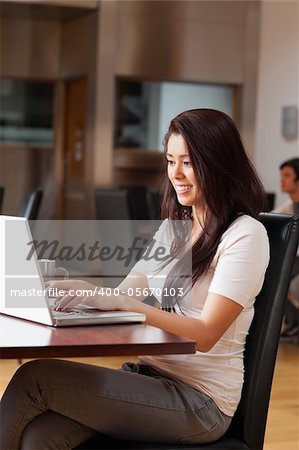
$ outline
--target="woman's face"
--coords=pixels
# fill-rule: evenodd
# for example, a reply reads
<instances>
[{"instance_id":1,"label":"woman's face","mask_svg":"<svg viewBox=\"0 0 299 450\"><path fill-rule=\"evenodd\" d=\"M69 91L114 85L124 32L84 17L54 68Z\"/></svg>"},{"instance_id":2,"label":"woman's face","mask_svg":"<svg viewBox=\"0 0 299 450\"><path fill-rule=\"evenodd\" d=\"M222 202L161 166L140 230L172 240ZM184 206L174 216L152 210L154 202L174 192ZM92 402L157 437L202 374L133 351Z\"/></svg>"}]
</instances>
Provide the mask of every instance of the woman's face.
<instances>
[{"instance_id":1,"label":"woman's face","mask_svg":"<svg viewBox=\"0 0 299 450\"><path fill-rule=\"evenodd\" d=\"M176 192L179 203L185 206L196 206L199 202L199 191L192 166L190 160L187 146L183 137L179 134L171 134L168 141L166 156L168 163L168 177Z\"/></svg>"}]
</instances>

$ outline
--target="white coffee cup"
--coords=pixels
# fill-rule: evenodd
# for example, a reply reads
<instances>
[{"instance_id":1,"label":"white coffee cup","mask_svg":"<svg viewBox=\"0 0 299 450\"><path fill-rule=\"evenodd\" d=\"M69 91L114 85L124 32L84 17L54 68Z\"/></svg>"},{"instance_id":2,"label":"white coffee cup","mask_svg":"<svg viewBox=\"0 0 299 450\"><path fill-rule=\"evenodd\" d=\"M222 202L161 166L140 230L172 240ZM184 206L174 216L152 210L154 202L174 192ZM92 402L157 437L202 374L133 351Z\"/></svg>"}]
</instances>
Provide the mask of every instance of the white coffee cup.
<instances>
[{"instance_id":1,"label":"white coffee cup","mask_svg":"<svg viewBox=\"0 0 299 450\"><path fill-rule=\"evenodd\" d=\"M56 267L56 260L44 259L39 259L38 261L41 272L43 278L48 280L49 279L60 276L64 278L65 280L69 278L69 274L67 270L65 268L61 267Z\"/></svg>"}]
</instances>

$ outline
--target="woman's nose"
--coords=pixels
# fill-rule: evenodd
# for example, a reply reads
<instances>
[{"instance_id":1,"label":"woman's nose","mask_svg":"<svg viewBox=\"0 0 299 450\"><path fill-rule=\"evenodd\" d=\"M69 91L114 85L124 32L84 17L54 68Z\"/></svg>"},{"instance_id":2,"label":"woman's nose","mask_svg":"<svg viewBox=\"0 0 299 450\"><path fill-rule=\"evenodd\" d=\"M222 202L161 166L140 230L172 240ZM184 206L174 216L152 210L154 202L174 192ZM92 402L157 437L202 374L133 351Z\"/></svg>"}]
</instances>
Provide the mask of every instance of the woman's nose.
<instances>
[{"instance_id":1,"label":"woman's nose","mask_svg":"<svg viewBox=\"0 0 299 450\"><path fill-rule=\"evenodd\" d=\"M174 169L174 173L173 174L174 178L180 178L184 177L184 176L181 166L178 164L177 164Z\"/></svg>"}]
</instances>

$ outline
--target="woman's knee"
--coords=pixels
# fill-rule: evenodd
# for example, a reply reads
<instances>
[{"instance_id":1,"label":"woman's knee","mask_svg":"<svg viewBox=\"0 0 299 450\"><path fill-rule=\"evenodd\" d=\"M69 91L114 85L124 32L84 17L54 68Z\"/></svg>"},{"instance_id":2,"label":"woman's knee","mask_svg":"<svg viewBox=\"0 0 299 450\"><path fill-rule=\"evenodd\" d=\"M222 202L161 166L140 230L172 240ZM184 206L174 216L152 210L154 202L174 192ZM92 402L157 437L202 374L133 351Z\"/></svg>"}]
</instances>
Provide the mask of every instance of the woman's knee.
<instances>
[{"instance_id":1,"label":"woman's knee","mask_svg":"<svg viewBox=\"0 0 299 450\"><path fill-rule=\"evenodd\" d=\"M39 379L45 380L51 373L55 373L59 368L57 363L60 362L57 360L32 360L21 365L15 373L12 379L10 384L14 386L18 385L19 383L23 386L33 383L36 383Z\"/></svg>"}]
</instances>

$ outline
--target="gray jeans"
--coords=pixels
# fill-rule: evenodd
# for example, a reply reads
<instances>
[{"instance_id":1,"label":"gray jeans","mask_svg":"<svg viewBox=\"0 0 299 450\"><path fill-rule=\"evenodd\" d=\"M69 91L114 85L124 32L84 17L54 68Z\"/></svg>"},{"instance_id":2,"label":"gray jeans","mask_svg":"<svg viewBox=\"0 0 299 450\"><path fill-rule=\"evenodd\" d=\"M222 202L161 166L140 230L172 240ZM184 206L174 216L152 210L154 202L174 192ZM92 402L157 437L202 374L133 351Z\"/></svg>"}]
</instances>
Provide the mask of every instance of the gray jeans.
<instances>
[{"instance_id":1,"label":"gray jeans","mask_svg":"<svg viewBox=\"0 0 299 450\"><path fill-rule=\"evenodd\" d=\"M1 433L0 446L1 450L19 449L34 450L57 450L72 449L98 432L113 437L124 439L187 444L203 443L217 440L228 428L231 418L222 413L210 397L180 382L167 377L146 365L128 363L118 370L59 360L36 360L25 364L19 368L6 389L1 404Z\"/></svg>"}]
</instances>

